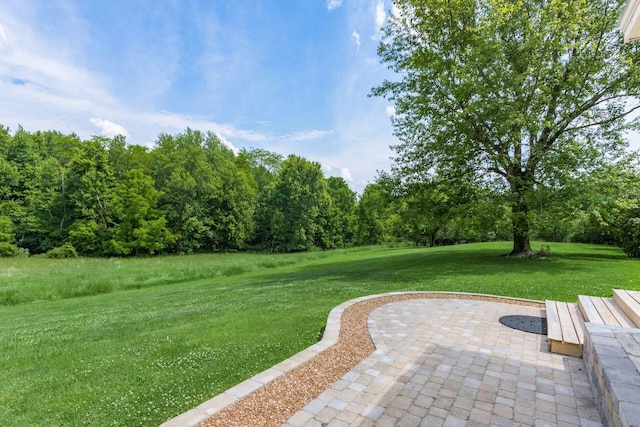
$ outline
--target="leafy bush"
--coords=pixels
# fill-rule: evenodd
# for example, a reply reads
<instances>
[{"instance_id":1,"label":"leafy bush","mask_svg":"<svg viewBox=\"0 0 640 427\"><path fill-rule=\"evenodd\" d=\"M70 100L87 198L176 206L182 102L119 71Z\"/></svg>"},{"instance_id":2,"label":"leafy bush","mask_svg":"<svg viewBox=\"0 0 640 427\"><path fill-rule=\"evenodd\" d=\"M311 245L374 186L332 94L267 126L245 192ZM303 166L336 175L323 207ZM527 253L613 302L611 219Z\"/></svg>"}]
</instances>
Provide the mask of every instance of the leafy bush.
<instances>
[{"instance_id":1,"label":"leafy bush","mask_svg":"<svg viewBox=\"0 0 640 427\"><path fill-rule=\"evenodd\" d=\"M640 218L634 217L636 218L628 218L623 227L620 240L620 246L628 256L635 258L640 258Z\"/></svg>"},{"instance_id":2,"label":"leafy bush","mask_svg":"<svg viewBox=\"0 0 640 427\"><path fill-rule=\"evenodd\" d=\"M69 232L69 241L79 253L91 255L98 255L101 251L101 243L104 233L103 228L96 222L92 220L77 220L72 226Z\"/></svg>"},{"instance_id":3,"label":"leafy bush","mask_svg":"<svg viewBox=\"0 0 640 427\"><path fill-rule=\"evenodd\" d=\"M18 255L19 250L18 250L17 246L14 245L8 242L0 242L0 257L13 257L17 255Z\"/></svg>"},{"instance_id":4,"label":"leafy bush","mask_svg":"<svg viewBox=\"0 0 640 427\"><path fill-rule=\"evenodd\" d=\"M15 240L12 230L13 226L10 219L5 216L0 216L0 257L12 257L18 254L18 248L13 244Z\"/></svg>"},{"instance_id":5,"label":"leafy bush","mask_svg":"<svg viewBox=\"0 0 640 427\"><path fill-rule=\"evenodd\" d=\"M619 245L629 257L640 258L640 204L636 203L631 207L625 210L619 218L618 221L619 236L618 237Z\"/></svg>"},{"instance_id":6,"label":"leafy bush","mask_svg":"<svg viewBox=\"0 0 640 427\"><path fill-rule=\"evenodd\" d=\"M30 256L30 252L28 248L26 248L18 247L18 251L17 252L16 257L24 258L28 258Z\"/></svg>"},{"instance_id":7,"label":"leafy bush","mask_svg":"<svg viewBox=\"0 0 640 427\"><path fill-rule=\"evenodd\" d=\"M71 243L66 243L61 246L52 249L47 252L46 255L47 258L55 258L59 259L64 258L74 258L79 257L74 247Z\"/></svg>"}]
</instances>

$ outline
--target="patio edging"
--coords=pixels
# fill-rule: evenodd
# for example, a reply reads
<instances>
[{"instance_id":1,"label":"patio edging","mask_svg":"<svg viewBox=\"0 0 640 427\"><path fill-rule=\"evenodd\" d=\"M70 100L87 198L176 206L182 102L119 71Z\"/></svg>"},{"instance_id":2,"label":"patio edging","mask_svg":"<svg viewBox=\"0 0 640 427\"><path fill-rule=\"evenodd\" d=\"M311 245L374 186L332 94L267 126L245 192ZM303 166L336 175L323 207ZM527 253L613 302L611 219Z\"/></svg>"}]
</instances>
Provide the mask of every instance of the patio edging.
<instances>
[{"instance_id":1,"label":"patio edging","mask_svg":"<svg viewBox=\"0 0 640 427\"><path fill-rule=\"evenodd\" d=\"M415 291L411 292L392 292L359 297L346 301L332 309L328 316L324 333L322 339L317 343L303 350L268 369L242 382L192 409L164 422L160 427L186 427L197 426L218 412L223 410L288 372L307 362L330 347L337 343L339 335L342 315L347 308L361 302L377 298L402 295L422 295L426 298L442 299L449 297L455 299L472 299L495 300L499 302L528 305L533 305L544 309L544 302L533 300L474 293L422 291Z\"/></svg>"}]
</instances>

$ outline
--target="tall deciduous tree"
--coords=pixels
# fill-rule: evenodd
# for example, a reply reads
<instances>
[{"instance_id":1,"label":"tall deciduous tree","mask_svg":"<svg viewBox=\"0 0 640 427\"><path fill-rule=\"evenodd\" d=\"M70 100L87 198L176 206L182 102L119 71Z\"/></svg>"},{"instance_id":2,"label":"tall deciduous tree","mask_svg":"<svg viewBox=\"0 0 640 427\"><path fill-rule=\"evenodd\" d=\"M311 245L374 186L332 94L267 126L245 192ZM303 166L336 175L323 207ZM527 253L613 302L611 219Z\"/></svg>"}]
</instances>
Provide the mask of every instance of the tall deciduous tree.
<instances>
[{"instance_id":1,"label":"tall deciduous tree","mask_svg":"<svg viewBox=\"0 0 640 427\"><path fill-rule=\"evenodd\" d=\"M67 180L67 189L74 211L73 219L81 219L94 221L99 224L105 229L108 227L109 220L108 206L111 196L110 192L115 184L112 171L109 162L108 152L103 145L104 141L98 137L84 142L79 146L68 167Z\"/></svg>"},{"instance_id":2,"label":"tall deciduous tree","mask_svg":"<svg viewBox=\"0 0 640 427\"><path fill-rule=\"evenodd\" d=\"M233 153L214 132L204 133L195 130L187 129L184 133L173 136L163 134L159 136L157 148L153 151L154 163L153 172L155 176L157 188L164 193L159 204L166 213L168 227L176 235L175 250L182 252L190 252L198 250L212 250L241 249L249 238L253 231L253 201L256 189L250 184L249 172L238 167Z\"/></svg>"},{"instance_id":3,"label":"tall deciduous tree","mask_svg":"<svg viewBox=\"0 0 640 427\"><path fill-rule=\"evenodd\" d=\"M45 252L64 243L66 235L66 229L72 221L68 218L73 209L69 197L66 178L67 174L65 169L56 158L51 157L37 163L33 176L33 181L27 194L27 204L32 220L27 223L27 231L20 244L35 253Z\"/></svg>"},{"instance_id":4,"label":"tall deciduous tree","mask_svg":"<svg viewBox=\"0 0 640 427\"><path fill-rule=\"evenodd\" d=\"M640 93L640 52L637 46L624 44L616 25L624 2L609 0L396 0L393 15L384 27L385 37L379 48L381 60L402 77L397 81L386 81L372 91L395 102L396 113L392 123L401 142L397 147L398 162L406 175L423 173L435 166L463 172L472 171L481 176L495 175L508 189L512 215L514 255L530 251L529 237L531 200L538 180L580 170L607 156L615 156L625 144L621 135L637 122L628 122L626 117L640 106L632 100Z\"/></svg>"},{"instance_id":5,"label":"tall deciduous tree","mask_svg":"<svg viewBox=\"0 0 640 427\"><path fill-rule=\"evenodd\" d=\"M238 166L249 173L253 180L259 192L266 188L270 184L274 182L277 177L280 168L284 160L282 155L262 149L251 148L253 149L241 149L238 154L236 161Z\"/></svg>"},{"instance_id":6,"label":"tall deciduous tree","mask_svg":"<svg viewBox=\"0 0 640 427\"><path fill-rule=\"evenodd\" d=\"M308 250L314 246L322 246L323 218L322 213L329 207L330 199L327 189L327 184L322 172L320 164L316 162L311 162L298 156L290 155L283 163L276 181L268 187L260 195L257 203L256 216L257 239L260 245L267 249L278 251L291 252Z\"/></svg>"},{"instance_id":7,"label":"tall deciduous tree","mask_svg":"<svg viewBox=\"0 0 640 427\"><path fill-rule=\"evenodd\" d=\"M355 236L356 232L355 227L356 193L350 189L346 181L340 177L330 177L326 179L327 185L327 190L330 197L330 203L328 209L322 213L325 219L323 238L323 247L329 248L344 247L352 246L355 242Z\"/></svg>"},{"instance_id":8,"label":"tall deciduous tree","mask_svg":"<svg viewBox=\"0 0 640 427\"><path fill-rule=\"evenodd\" d=\"M198 131L187 129L185 133L173 136L164 134L160 135L153 154L155 158L154 172L157 188L164 192L159 204L167 214L167 222L169 227L176 236L176 249L181 252L190 252L201 249L215 249L214 244L216 220L213 210L222 195L222 180L209 160L205 148L205 135Z\"/></svg>"},{"instance_id":9,"label":"tall deciduous tree","mask_svg":"<svg viewBox=\"0 0 640 427\"><path fill-rule=\"evenodd\" d=\"M386 177L378 178L376 183L367 184L358 202L356 212L357 222L356 231L358 244L363 245L373 245L382 243L389 238L389 232L391 227L388 226L391 218L394 214L388 210L396 208L393 204L393 198Z\"/></svg>"},{"instance_id":10,"label":"tall deciduous tree","mask_svg":"<svg viewBox=\"0 0 640 427\"><path fill-rule=\"evenodd\" d=\"M214 232L214 247L219 250L234 249L244 249L254 230L254 203L257 191L252 184L250 172L239 166L233 153L216 134L209 132L206 137L204 146L208 161L221 183L221 195L210 207L215 219Z\"/></svg>"},{"instance_id":11,"label":"tall deciduous tree","mask_svg":"<svg viewBox=\"0 0 640 427\"><path fill-rule=\"evenodd\" d=\"M126 180L119 182L114 191L113 210L118 222L114 229L113 238L105 243L104 251L108 254L125 255L144 253L154 254L161 251L175 240L173 234L167 229L165 217L158 207L158 202L162 193L155 189L153 179L140 170L134 169L128 172Z\"/></svg>"},{"instance_id":12,"label":"tall deciduous tree","mask_svg":"<svg viewBox=\"0 0 640 427\"><path fill-rule=\"evenodd\" d=\"M435 245L437 236L452 219L459 205L463 203L454 199L457 194L448 191L451 190L436 179L425 183L417 183L406 185L401 198L401 202L398 211L400 222L397 227L400 235L418 244L427 244L431 247Z\"/></svg>"},{"instance_id":13,"label":"tall deciduous tree","mask_svg":"<svg viewBox=\"0 0 640 427\"><path fill-rule=\"evenodd\" d=\"M640 199L640 167L638 155L632 155L613 164L600 168L589 175L578 180L564 192L559 215L570 215L572 220L571 225L572 239L579 242L617 244L624 248L626 236L633 235L632 229L633 221L627 221L638 213L638 203ZM640 234L640 222L636 222L636 236ZM566 206L575 207L570 211Z\"/></svg>"}]
</instances>

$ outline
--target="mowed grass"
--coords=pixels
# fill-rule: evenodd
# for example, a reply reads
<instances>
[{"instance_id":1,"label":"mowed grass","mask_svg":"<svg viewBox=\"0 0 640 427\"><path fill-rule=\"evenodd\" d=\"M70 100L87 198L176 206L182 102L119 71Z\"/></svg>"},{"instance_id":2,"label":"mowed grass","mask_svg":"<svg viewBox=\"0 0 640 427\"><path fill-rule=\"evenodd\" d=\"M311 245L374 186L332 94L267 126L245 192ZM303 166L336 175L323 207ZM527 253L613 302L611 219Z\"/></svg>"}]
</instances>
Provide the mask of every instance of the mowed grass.
<instances>
[{"instance_id":1,"label":"mowed grass","mask_svg":"<svg viewBox=\"0 0 640 427\"><path fill-rule=\"evenodd\" d=\"M510 243L488 243L435 248L371 248L289 255L229 254L118 260L96 259L67 260L25 259L0 259L0 294L11 296L0 309L0 419L5 426L158 425L316 342L330 310L342 302L360 296L393 291L426 290L472 292L536 299L576 300L578 294L610 296L612 287L640 290L640 261L629 259L616 247L551 243L551 257L544 259L510 259L499 256L509 251ZM107 281L110 285L91 293L92 285Z\"/></svg>"}]
</instances>

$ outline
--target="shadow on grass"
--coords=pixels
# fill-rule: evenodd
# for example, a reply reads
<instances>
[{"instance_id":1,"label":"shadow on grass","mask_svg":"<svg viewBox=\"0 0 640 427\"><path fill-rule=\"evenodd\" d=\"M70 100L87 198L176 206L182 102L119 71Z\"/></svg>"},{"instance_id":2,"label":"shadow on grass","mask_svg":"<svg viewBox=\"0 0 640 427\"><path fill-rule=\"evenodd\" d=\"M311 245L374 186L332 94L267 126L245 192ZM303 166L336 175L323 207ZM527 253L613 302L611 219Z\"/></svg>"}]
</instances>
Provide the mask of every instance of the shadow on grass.
<instances>
[{"instance_id":1,"label":"shadow on grass","mask_svg":"<svg viewBox=\"0 0 640 427\"><path fill-rule=\"evenodd\" d=\"M597 261L627 260L632 259L620 251L618 248L610 247L612 248L594 248L601 253L590 252L578 253L571 253L561 254L559 257L566 260Z\"/></svg>"},{"instance_id":2,"label":"shadow on grass","mask_svg":"<svg viewBox=\"0 0 640 427\"><path fill-rule=\"evenodd\" d=\"M441 250L418 249L414 252L391 253L373 258L361 259L347 259L315 265L306 265L289 272L266 272L260 275L263 280L256 281L255 285L268 286L269 282L278 283L289 281L314 281L318 280L337 281L344 281L352 283L376 281L378 283L413 284L445 278L461 278L465 276L486 276L513 275L524 276L540 273L552 275L566 275L572 272L586 272L593 268L588 265L591 261L620 259L619 256L608 254L599 255L590 253L554 254L547 258L527 259L516 259L504 257L504 251L494 250L481 251L476 248L466 250L458 248L450 251L437 248ZM584 263L571 261L583 259Z\"/></svg>"}]
</instances>

